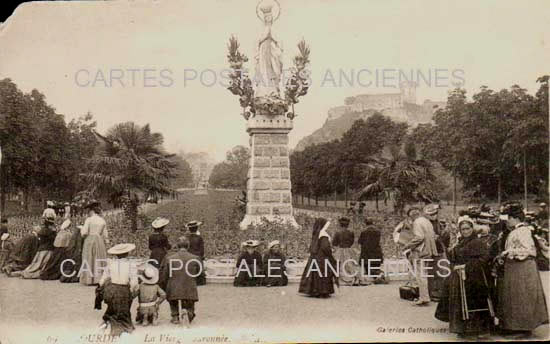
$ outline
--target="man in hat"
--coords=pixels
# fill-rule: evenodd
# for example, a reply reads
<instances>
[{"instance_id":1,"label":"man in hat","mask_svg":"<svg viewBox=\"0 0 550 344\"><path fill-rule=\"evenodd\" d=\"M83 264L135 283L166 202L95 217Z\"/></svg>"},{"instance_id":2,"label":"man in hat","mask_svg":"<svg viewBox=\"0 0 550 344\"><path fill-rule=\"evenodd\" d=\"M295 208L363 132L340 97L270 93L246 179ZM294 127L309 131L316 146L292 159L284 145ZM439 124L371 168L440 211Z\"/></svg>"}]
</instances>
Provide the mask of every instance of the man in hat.
<instances>
[{"instance_id":1,"label":"man in hat","mask_svg":"<svg viewBox=\"0 0 550 344\"><path fill-rule=\"evenodd\" d=\"M423 211L423 215L418 217L413 223L413 237L404 247L404 253L410 252L417 283L419 288L419 298L415 305L427 305L430 301L427 276L433 274L428 265L434 256L438 256L436 241L436 236L434 232L433 226L430 220L438 210L433 205L427 205Z\"/></svg>"},{"instance_id":2,"label":"man in hat","mask_svg":"<svg viewBox=\"0 0 550 344\"><path fill-rule=\"evenodd\" d=\"M168 254L161 265L159 285L166 293L166 297L170 305L172 320L172 324L180 324L180 315L190 323L191 323L196 316L195 311L194 304L199 300L195 277L199 275L201 269L200 260L198 256L192 254L188 251L190 244L187 237L183 236L178 239L176 246L178 250L177 252Z\"/></svg>"},{"instance_id":3,"label":"man in hat","mask_svg":"<svg viewBox=\"0 0 550 344\"><path fill-rule=\"evenodd\" d=\"M200 275L196 279L197 285L206 285L206 277L204 269L204 241L198 229L203 223L199 221L190 221L186 226L190 232L187 237L190 243L189 252L199 257L201 261L202 271Z\"/></svg>"}]
</instances>

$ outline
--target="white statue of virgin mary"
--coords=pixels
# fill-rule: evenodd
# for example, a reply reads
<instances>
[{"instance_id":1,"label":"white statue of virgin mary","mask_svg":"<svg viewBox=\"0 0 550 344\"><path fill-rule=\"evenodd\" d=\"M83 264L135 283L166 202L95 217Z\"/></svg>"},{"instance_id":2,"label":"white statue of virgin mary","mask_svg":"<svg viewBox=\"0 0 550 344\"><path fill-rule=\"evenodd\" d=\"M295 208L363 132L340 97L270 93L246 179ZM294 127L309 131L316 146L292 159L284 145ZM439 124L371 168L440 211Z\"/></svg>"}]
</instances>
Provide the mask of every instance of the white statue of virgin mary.
<instances>
[{"instance_id":1,"label":"white statue of virgin mary","mask_svg":"<svg viewBox=\"0 0 550 344\"><path fill-rule=\"evenodd\" d=\"M282 42L275 38L271 30L273 21L272 4L267 4L259 8L263 14L264 30L256 45L256 54L255 58L256 62L255 73L255 97L266 97L272 95L280 96L280 86L282 71L282 52L283 54Z\"/></svg>"}]
</instances>

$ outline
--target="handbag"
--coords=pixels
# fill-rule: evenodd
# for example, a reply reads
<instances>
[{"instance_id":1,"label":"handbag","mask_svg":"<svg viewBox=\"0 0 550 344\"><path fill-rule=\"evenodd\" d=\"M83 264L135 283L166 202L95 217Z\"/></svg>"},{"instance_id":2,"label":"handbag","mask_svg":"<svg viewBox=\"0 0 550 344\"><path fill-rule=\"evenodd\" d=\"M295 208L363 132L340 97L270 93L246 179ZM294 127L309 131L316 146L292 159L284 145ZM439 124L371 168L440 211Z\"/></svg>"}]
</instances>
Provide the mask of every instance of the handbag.
<instances>
[{"instance_id":1,"label":"handbag","mask_svg":"<svg viewBox=\"0 0 550 344\"><path fill-rule=\"evenodd\" d=\"M407 300L411 301L418 298L419 296L419 289L417 286L413 286L410 281L404 285L400 287L399 288L399 294L401 299Z\"/></svg>"}]
</instances>

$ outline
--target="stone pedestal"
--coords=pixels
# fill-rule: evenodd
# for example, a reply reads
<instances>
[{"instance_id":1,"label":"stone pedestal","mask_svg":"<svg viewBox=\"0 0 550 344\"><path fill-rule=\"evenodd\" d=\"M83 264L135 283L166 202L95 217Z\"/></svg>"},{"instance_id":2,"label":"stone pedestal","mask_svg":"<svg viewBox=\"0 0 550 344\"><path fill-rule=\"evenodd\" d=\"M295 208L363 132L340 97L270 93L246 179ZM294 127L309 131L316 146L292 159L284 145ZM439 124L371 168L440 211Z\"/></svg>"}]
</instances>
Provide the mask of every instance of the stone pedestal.
<instances>
[{"instance_id":1,"label":"stone pedestal","mask_svg":"<svg viewBox=\"0 0 550 344\"><path fill-rule=\"evenodd\" d=\"M299 227L293 216L290 173L289 165L288 134L293 127L292 120L282 115L273 116L263 115L257 115L248 119L247 130L250 136L251 158L249 164L247 191L247 207L246 214L240 225L241 229L246 229L249 224L259 223L263 217L271 221L281 220L289 223L295 227Z\"/></svg>"}]
</instances>

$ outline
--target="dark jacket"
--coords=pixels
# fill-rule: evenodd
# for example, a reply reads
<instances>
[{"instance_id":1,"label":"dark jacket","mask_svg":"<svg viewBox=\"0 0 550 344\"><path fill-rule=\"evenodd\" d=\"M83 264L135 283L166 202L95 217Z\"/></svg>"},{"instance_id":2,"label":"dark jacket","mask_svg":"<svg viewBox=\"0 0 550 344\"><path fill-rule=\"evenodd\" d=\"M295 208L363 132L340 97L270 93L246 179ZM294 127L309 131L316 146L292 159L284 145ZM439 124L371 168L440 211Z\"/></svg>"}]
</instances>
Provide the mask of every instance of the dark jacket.
<instances>
[{"instance_id":1,"label":"dark jacket","mask_svg":"<svg viewBox=\"0 0 550 344\"><path fill-rule=\"evenodd\" d=\"M332 243L334 247L348 248L352 246L354 242L355 236L354 238L354 233L348 229L340 229L334 236L333 241Z\"/></svg>"},{"instance_id":2,"label":"dark jacket","mask_svg":"<svg viewBox=\"0 0 550 344\"><path fill-rule=\"evenodd\" d=\"M360 259L367 261L370 259L383 259L383 254L382 249L380 245L381 235L379 231L374 229L368 229L361 232L358 242L361 248Z\"/></svg>"},{"instance_id":3,"label":"dark jacket","mask_svg":"<svg viewBox=\"0 0 550 344\"><path fill-rule=\"evenodd\" d=\"M154 233L149 236L149 248L151 251L150 259L155 260L156 262L155 267L159 267L171 246L168 241L168 239L166 235L162 233Z\"/></svg>"},{"instance_id":4,"label":"dark jacket","mask_svg":"<svg viewBox=\"0 0 550 344\"><path fill-rule=\"evenodd\" d=\"M198 301L198 295L195 277L200 270L200 258L181 248L179 251L167 255L161 265L159 279L159 286L166 291L167 296L167 300L183 300ZM172 266L171 277L170 275L170 261L173 261Z\"/></svg>"},{"instance_id":5,"label":"dark jacket","mask_svg":"<svg viewBox=\"0 0 550 344\"><path fill-rule=\"evenodd\" d=\"M43 227L37 234L39 242L38 251L50 251L54 249L54 245L53 244L55 240L57 233L53 230L53 226L48 225L44 225Z\"/></svg>"},{"instance_id":6,"label":"dark jacket","mask_svg":"<svg viewBox=\"0 0 550 344\"><path fill-rule=\"evenodd\" d=\"M201 258L202 259L204 259L204 241L202 237L201 236L194 233L191 233L187 236L190 243L189 252Z\"/></svg>"}]
</instances>

